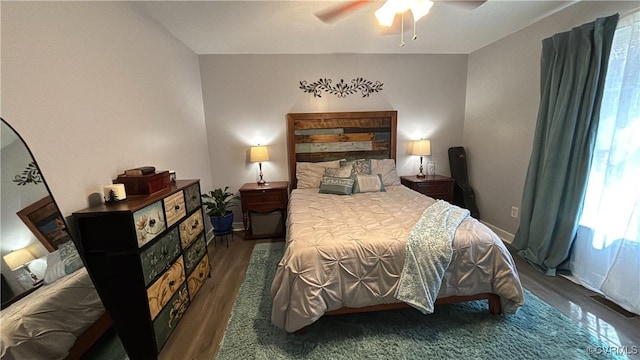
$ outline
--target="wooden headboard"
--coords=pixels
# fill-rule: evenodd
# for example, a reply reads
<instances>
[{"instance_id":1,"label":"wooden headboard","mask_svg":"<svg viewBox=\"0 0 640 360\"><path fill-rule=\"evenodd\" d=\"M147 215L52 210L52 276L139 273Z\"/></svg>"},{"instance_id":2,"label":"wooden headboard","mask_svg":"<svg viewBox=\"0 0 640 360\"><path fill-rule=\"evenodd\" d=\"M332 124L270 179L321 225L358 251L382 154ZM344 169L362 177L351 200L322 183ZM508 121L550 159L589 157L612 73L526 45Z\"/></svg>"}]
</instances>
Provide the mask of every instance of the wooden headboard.
<instances>
[{"instance_id":1,"label":"wooden headboard","mask_svg":"<svg viewBox=\"0 0 640 360\"><path fill-rule=\"evenodd\" d=\"M291 188L296 188L296 162L317 162L344 159L350 160L364 158L387 159L396 159L397 119L397 111L377 111L373 112L342 112L320 113L287 113L287 137L290 183Z\"/></svg>"}]
</instances>

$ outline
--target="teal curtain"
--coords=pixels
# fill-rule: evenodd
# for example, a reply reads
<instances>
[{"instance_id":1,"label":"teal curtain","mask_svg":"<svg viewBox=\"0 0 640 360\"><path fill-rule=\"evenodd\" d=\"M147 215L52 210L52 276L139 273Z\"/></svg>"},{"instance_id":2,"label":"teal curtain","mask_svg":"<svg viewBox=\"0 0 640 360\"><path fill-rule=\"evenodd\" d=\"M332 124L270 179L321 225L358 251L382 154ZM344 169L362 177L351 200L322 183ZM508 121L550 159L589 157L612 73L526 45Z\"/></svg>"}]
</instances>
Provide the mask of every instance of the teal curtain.
<instances>
[{"instance_id":1,"label":"teal curtain","mask_svg":"<svg viewBox=\"0 0 640 360\"><path fill-rule=\"evenodd\" d=\"M569 252L578 227L596 135L605 77L612 41L618 19L616 14L595 21L543 40L542 45L541 65L540 102L532 152L525 182L521 207L521 220L512 245L517 250L519 255L538 267L548 275L555 275L557 269L569 256Z\"/></svg>"}]
</instances>

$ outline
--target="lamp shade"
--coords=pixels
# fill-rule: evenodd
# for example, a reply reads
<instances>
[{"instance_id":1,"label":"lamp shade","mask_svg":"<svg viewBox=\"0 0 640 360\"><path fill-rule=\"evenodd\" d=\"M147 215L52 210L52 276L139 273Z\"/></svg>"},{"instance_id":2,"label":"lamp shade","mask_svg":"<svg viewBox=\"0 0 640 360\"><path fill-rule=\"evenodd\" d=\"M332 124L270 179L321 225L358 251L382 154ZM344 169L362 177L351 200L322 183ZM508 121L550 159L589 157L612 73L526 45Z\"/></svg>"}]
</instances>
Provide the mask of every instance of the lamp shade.
<instances>
[{"instance_id":1,"label":"lamp shade","mask_svg":"<svg viewBox=\"0 0 640 360\"><path fill-rule=\"evenodd\" d=\"M4 260L12 271L13 271L36 259L31 252L26 249L28 248L23 248L18 250L11 252L3 257Z\"/></svg>"},{"instance_id":2,"label":"lamp shade","mask_svg":"<svg viewBox=\"0 0 640 360\"><path fill-rule=\"evenodd\" d=\"M413 142L412 147L411 155L423 156L427 156L431 155L431 149L430 140L426 139L422 139Z\"/></svg>"},{"instance_id":3,"label":"lamp shade","mask_svg":"<svg viewBox=\"0 0 640 360\"><path fill-rule=\"evenodd\" d=\"M259 162L268 161L269 159L268 151L266 146L255 146L250 148L250 161L253 162Z\"/></svg>"}]
</instances>

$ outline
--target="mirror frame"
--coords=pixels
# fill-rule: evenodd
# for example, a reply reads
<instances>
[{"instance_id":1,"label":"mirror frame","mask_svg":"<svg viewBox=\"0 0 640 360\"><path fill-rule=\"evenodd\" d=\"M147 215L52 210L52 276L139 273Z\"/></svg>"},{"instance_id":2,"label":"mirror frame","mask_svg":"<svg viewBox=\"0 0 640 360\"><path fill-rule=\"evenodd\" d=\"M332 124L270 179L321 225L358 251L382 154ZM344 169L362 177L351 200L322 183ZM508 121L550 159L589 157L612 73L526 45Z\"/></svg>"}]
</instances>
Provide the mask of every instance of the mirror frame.
<instances>
[{"instance_id":1,"label":"mirror frame","mask_svg":"<svg viewBox=\"0 0 640 360\"><path fill-rule=\"evenodd\" d=\"M25 140L19 132L0 115L0 121L11 130L22 144L31 158L33 166L37 169L39 176L38 181L38 185L43 185L48 195L37 201L16 212L18 216L37 239L42 246L50 253L56 250L60 244L68 240L72 241L77 251L84 266L86 265L84 254L76 238L72 232L73 228L70 226L69 222L60 209L52 194L51 188L49 186L33 153ZM38 221L32 216L39 211L44 211L49 214L57 213L64 226L63 227L66 234L63 241L58 241L61 239L49 239L38 227ZM93 277L89 274L92 280L93 282Z\"/></svg>"}]
</instances>

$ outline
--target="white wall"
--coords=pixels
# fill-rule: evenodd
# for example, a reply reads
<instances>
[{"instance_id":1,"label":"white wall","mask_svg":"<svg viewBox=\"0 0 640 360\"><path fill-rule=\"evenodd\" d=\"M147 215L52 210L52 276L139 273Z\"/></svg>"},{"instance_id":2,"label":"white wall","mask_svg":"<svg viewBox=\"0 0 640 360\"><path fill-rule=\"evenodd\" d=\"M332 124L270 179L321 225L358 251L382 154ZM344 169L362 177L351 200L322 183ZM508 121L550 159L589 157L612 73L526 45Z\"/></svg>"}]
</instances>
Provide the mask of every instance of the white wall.
<instances>
[{"instance_id":1,"label":"white wall","mask_svg":"<svg viewBox=\"0 0 640 360\"><path fill-rule=\"evenodd\" d=\"M467 60L467 55L207 55L200 57L204 101L213 183L215 187L229 186L234 191L247 182L254 182L257 178L257 165L246 162L249 146L259 143L269 145L271 161L262 165L266 180L288 180L288 169L286 147L286 114L293 112L398 110L398 169L400 175L412 175L418 172L418 158L407 156L409 141L425 137L432 140L432 157L436 164L437 173L449 175L447 148L462 144ZM299 81L316 82L320 77L334 80L334 84L342 79L347 82L356 77L383 82L383 90L364 98L358 93L342 99L324 92L320 99L299 89Z\"/></svg>"},{"instance_id":2,"label":"white wall","mask_svg":"<svg viewBox=\"0 0 640 360\"><path fill-rule=\"evenodd\" d=\"M519 225L519 219L510 218L511 205L520 207L524 182L529 161L537 118L539 98L539 62L543 39L604 16L639 7L637 2L622 2L584 1L469 55L467 94L464 133L464 145L467 152L470 185L474 188L481 218L485 221L506 231L502 236L512 237Z\"/></svg>"},{"instance_id":3,"label":"white wall","mask_svg":"<svg viewBox=\"0 0 640 360\"><path fill-rule=\"evenodd\" d=\"M64 215L86 207L89 194L102 192L102 188L126 168L143 165L153 165L160 169L174 169L179 178L201 178L204 188L210 185L210 168L205 127L198 56L156 23L142 15L129 4L107 2L2 2L2 117L18 131L29 145Z\"/></svg>"}]
</instances>

